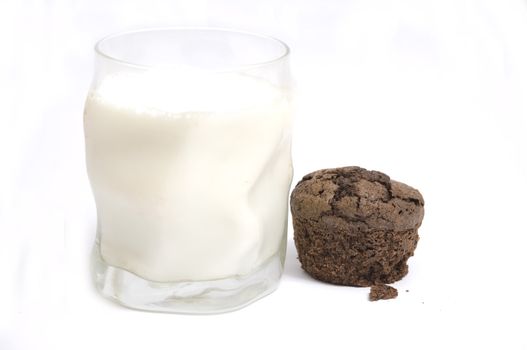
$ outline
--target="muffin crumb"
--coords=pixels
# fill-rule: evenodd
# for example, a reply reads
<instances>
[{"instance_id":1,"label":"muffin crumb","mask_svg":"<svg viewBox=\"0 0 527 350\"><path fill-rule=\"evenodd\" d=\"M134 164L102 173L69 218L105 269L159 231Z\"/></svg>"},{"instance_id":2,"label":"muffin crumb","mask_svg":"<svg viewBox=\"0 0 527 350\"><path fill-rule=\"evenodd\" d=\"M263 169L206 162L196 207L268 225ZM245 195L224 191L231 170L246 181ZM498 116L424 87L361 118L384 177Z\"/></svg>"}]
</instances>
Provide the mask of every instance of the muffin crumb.
<instances>
[{"instance_id":1,"label":"muffin crumb","mask_svg":"<svg viewBox=\"0 0 527 350\"><path fill-rule=\"evenodd\" d=\"M378 284L378 285L371 286L369 296L369 300L371 301L386 300L395 298L398 296L398 292L396 288L386 285L382 284Z\"/></svg>"}]
</instances>

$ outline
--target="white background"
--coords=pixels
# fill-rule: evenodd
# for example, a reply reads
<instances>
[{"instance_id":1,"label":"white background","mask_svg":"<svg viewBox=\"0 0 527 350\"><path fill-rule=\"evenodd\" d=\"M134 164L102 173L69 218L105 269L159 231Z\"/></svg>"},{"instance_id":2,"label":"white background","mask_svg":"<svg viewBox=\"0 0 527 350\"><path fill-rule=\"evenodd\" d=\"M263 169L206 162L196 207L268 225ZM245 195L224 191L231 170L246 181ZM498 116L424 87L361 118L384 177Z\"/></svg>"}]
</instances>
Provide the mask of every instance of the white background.
<instances>
[{"instance_id":1,"label":"white background","mask_svg":"<svg viewBox=\"0 0 527 350\"><path fill-rule=\"evenodd\" d=\"M81 349L304 348L454 348L527 349L527 253L527 7L525 1L491 0L392 1L364 0L171 1L167 0L122 1L19 1L1 0L0 15L0 349ZM297 86L297 106L293 153L296 183L305 173L319 168L354 165L382 171L421 190L426 200L426 213L415 256L410 260L410 274L395 285L400 292L398 299L373 303L367 301L368 289L334 286L317 282L301 271L290 236L285 273L278 291L241 311L213 316L187 316L139 312L121 308L100 298L92 288L88 272L88 256L95 233L94 205L85 172L82 125L83 102L92 75L93 43L102 36L119 30L156 25L205 25L231 27L273 35L286 41L292 49L292 66Z\"/></svg>"}]
</instances>

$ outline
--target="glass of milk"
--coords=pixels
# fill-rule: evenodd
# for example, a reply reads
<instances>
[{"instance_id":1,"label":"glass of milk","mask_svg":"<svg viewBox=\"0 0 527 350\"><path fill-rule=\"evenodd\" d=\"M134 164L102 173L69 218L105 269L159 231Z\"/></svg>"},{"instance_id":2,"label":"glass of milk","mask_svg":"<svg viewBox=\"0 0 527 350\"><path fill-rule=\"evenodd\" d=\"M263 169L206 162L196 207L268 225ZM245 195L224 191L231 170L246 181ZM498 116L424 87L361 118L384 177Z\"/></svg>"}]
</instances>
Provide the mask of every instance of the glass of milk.
<instances>
[{"instance_id":1,"label":"glass of milk","mask_svg":"<svg viewBox=\"0 0 527 350\"><path fill-rule=\"evenodd\" d=\"M109 36L97 43L95 74L85 105L84 120L87 169L97 209L98 223L93 255L93 274L96 286L101 294L125 306L146 310L185 313L218 313L240 308L276 290L283 268L285 254L289 189L292 177L291 142L290 78L287 46L277 39L249 33L209 28L163 28L134 31Z\"/></svg>"}]
</instances>

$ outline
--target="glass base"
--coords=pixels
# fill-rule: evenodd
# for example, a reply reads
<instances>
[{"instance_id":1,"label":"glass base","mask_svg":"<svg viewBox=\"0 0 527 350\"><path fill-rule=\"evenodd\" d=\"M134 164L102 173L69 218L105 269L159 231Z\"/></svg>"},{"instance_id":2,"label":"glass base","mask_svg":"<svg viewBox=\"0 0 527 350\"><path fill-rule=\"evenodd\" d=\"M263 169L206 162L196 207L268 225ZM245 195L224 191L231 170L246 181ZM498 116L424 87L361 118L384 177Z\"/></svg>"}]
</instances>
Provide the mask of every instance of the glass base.
<instances>
[{"instance_id":1,"label":"glass base","mask_svg":"<svg viewBox=\"0 0 527 350\"><path fill-rule=\"evenodd\" d=\"M283 260L278 252L250 274L207 281L188 281L163 283L146 280L126 270L109 265L102 259L98 245L95 244L92 255L92 273L96 287L103 296L124 306L134 309L162 312L193 314L207 314L227 312L239 309L271 293L277 288L283 269Z\"/></svg>"}]
</instances>

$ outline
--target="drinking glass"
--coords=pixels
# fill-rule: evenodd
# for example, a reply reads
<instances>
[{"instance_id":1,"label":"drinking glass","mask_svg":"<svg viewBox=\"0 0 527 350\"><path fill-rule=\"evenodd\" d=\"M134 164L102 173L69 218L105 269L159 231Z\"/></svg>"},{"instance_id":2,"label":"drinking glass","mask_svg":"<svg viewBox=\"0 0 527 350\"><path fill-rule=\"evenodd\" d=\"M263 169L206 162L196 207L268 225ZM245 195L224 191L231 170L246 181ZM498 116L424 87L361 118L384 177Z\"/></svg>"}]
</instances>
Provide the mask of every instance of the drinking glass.
<instances>
[{"instance_id":1,"label":"drinking glass","mask_svg":"<svg viewBox=\"0 0 527 350\"><path fill-rule=\"evenodd\" d=\"M186 313L213 313L234 310L268 294L277 288L284 264L287 228L288 196L292 178L291 145L291 83L288 60L289 50L284 43L274 38L238 31L208 28L158 28L126 32L107 37L96 44L94 78L85 104L84 119L87 170L97 209L97 230L92 259L94 283L102 295L130 308L156 311Z\"/></svg>"}]
</instances>

